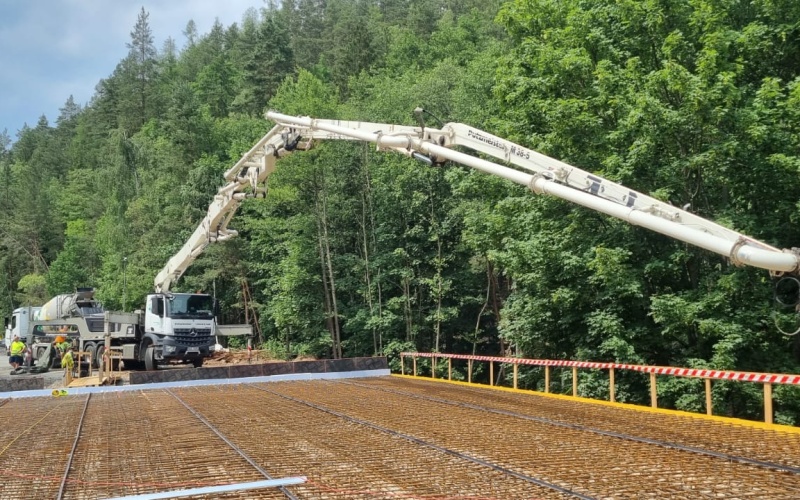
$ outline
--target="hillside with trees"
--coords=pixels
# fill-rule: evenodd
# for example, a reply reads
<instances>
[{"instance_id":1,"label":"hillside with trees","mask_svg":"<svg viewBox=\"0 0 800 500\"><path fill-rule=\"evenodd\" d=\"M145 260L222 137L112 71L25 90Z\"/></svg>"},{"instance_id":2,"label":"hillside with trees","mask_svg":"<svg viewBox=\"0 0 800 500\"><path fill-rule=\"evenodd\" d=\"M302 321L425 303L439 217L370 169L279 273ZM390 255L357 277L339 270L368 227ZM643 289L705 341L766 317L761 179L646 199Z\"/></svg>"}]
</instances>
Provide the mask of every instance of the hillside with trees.
<instances>
[{"instance_id":1,"label":"hillside with trees","mask_svg":"<svg viewBox=\"0 0 800 500\"><path fill-rule=\"evenodd\" d=\"M58 116L0 137L0 303L7 312L83 286L94 286L107 309L138 308L159 270L183 244L203 216L226 171L272 126L262 115L269 108L286 114L413 125L412 109L420 105L444 122L463 122L588 170L785 249L800 243L800 4L787 0L600 0L588 3L575 0L288 0L242 14L242 22L200 33L189 18L181 41L170 38L158 48L144 8L131 31L128 55L96 87L93 98L83 106L68 97ZM259 345L279 356L352 357L415 350L800 373L800 342L774 328L771 279L765 271L737 267L715 255L554 198L535 196L518 186L454 165L435 168L361 144L326 143L282 160L269 182L268 198L246 200L232 224L241 237L211 247L175 286L179 290L203 290L220 298L225 321L256 324ZM751 416L760 412L761 387L720 383L714 389L715 407L730 415ZM702 380L678 379L659 384L662 406L693 410L704 408ZM800 413L800 392L776 386L776 422L795 423ZM618 377L617 400L643 402L648 397L645 377ZM607 381L599 373L582 380L582 394L604 394ZM523 374L524 386L542 386L544 377L534 369Z\"/></svg>"}]
</instances>

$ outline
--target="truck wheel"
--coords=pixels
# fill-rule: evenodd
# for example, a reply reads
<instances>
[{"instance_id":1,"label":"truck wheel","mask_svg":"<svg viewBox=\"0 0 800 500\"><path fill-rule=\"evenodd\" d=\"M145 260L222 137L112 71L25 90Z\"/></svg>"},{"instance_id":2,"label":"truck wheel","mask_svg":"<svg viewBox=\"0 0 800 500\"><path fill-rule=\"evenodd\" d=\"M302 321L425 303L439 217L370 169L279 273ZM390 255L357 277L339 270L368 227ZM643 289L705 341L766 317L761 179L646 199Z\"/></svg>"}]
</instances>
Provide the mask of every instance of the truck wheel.
<instances>
[{"instance_id":1,"label":"truck wheel","mask_svg":"<svg viewBox=\"0 0 800 500\"><path fill-rule=\"evenodd\" d=\"M151 345L146 348L144 356L145 369L148 371L157 370L157 363L155 359L155 348Z\"/></svg>"},{"instance_id":2,"label":"truck wheel","mask_svg":"<svg viewBox=\"0 0 800 500\"><path fill-rule=\"evenodd\" d=\"M105 352L105 345L99 344L96 348L95 352L93 354L93 366L98 369L101 367L103 362L102 357Z\"/></svg>"},{"instance_id":3,"label":"truck wheel","mask_svg":"<svg viewBox=\"0 0 800 500\"><path fill-rule=\"evenodd\" d=\"M83 351L89 353L90 353L91 357L92 366L97 366L93 364L95 363L95 357L96 345L94 342L88 342L84 344ZM86 360L85 356L83 360L81 361L86 361Z\"/></svg>"},{"instance_id":4,"label":"truck wheel","mask_svg":"<svg viewBox=\"0 0 800 500\"><path fill-rule=\"evenodd\" d=\"M202 367L204 359L205 358L194 358L196 359L192 359L192 364L195 368L199 368Z\"/></svg>"}]
</instances>

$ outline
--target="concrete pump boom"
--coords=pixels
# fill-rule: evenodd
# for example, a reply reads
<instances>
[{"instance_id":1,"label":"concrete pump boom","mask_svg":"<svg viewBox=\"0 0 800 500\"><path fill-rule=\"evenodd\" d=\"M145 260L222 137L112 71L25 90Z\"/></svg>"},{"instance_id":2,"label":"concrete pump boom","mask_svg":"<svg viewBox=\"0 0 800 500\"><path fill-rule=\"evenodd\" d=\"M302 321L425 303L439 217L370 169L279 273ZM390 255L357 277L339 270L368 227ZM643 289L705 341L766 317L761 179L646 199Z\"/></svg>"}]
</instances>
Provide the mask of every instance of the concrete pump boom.
<instances>
[{"instance_id":1,"label":"concrete pump boom","mask_svg":"<svg viewBox=\"0 0 800 500\"><path fill-rule=\"evenodd\" d=\"M727 257L736 265L747 265L769 270L773 276L798 275L800 270L800 249L782 250L598 176L464 124L449 123L438 129L425 127L418 108L420 127L290 116L271 111L265 116L277 124L225 174L227 184L220 189L209 208L206 216L180 251L172 257L155 279L155 289L165 293L212 241L224 241L237 233L226 227L244 198L267 194L265 188L260 187L274 170L278 159L294 151L312 148L314 140L354 140L375 143L378 150L392 150L432 165L450 161L526 186L536 194L549 194L618 218ZM457 145L497 158L507 165L502 165L451 149Z\"/></svg>"}]
</instances>

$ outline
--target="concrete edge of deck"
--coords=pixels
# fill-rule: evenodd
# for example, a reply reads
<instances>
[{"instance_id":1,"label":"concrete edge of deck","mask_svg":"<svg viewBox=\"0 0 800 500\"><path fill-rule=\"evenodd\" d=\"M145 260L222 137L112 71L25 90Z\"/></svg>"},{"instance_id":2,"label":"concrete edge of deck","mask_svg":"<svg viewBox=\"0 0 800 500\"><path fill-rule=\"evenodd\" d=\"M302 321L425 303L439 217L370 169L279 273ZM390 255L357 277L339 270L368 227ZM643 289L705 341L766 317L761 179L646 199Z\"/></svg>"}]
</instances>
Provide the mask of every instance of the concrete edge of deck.
<instances>
[{"instance_id":1,"label":"concrete edge of deck","mask_svg":"<svg viewBox=\"0 0 800 500\"><path fill-rule=\"evenodd\" d=\"M755 421L729 417L662 408L657 408L629 403L613 402L561 394L547 393L531 390L464 382L444 379L409 375L392 374L393 377L450 384L483 389L498 390L508 392L591 404L629 410L680 417L684 417L720 423L730 425L735 425L786 433L800 434L800 428L787 425Z\"/></svg>"},{"instance_id":2,"label":"concrete edge of deck","mask_svg":"<svg viewBox=\"0 0 800 500\"><path fill-rule=\"evenodd\" d=\"M310 380L325 380L390 376L390 369L376 369L372 370L360 370L348 372L302 373L237 378L221 379L187 380L181 381L131 385L50 389L4 392L0 393L0 399L10 398L8 399L90 394L113 392L142 391L160 389L221 385Z\"/></svg>"}]
</instances>

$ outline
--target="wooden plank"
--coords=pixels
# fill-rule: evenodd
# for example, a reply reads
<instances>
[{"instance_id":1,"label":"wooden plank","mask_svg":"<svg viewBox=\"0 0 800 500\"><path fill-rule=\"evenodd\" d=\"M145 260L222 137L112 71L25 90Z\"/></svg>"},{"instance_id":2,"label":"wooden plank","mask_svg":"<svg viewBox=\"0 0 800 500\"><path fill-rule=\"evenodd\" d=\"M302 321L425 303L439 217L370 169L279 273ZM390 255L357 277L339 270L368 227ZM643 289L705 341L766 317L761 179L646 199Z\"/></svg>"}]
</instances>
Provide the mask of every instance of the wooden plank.
<instances>
[{"instance_id":1,"label":"wooden plank","mask_svg":"<svg viewBox=\"0 0 800 500\"><path fill-rule=\"evenodd\" d=\"M773 406L772 387L772 383L764 383L764 419L766 423L773 424Z\"/></svg>"},{"instance_id":2,"label":"wooden plank","mask_svg":"<svg viewBox=\"0 0 800 500\"><path fill-rule=\"evenodd\" d=\"M712 400L712 390L711 379L705 379L705 389L706 411L706 415L713 415Z\"/></svg>"},{"instance_id":3,"label":"wooden plank","mask_svg":"<svg viewBox=\"0 0 800 500\"><path fill-rule=\"evenodd\" d=\"M578 393L578 371L577 367L573 367L572 370L572 393L573 397L577 397Z\"/></svg>"},{"instance_id":4,"label":"wooden plank","mask_svg":"<svg viewBox=\"0 0 800 500\"><path fill-rule=\"evenodd\" d=\"M518 389L518 364L514 362L513 369L513 387L514 389Z\"/></svg>"},{"instance_id":5,"label":"wooden plank","mask_svg":"<svg viewBox=\"0 0 800 500\"><path fill-rule=\"evenodd\" d=\"M615 372L613 367L609 369L609 383L610 381L609 390L609 399L611 402L615 402Z\"/></svg>"},{"instance_id":6,"label":"wooden plank","mask_svg":"<svg viewBox=\"0 0 800 500\"><path fill-rule=\"evenodd\" d=\"M650 385L651 403L651 407L656 408L658 407L657 398L657 387L656 374L652 372L650 374Z\"/></svg>"},{"instance_id":7,"label":"wooden plank","mask_svg":"<svg viewBox=\"0 0 800 500\"><path fill-rule=\"evenodd\" d=\"M549 366L545 366L545 385L544 392L549 394L550 390L550 384L551 386L550 377L550 368Z\"/></svg>"},{"instance_id":8,"label":"wooden plank","mask_svg":"<svg viewBox=\"0 0 800 500\"><path fill-rule=\"evenodd\" d=\"M102 379L98 376L90 376L76 379L69 383L68 388L88 387L95 386L103 385L108 381L108 377L103 377Z\"/></svg>"}]
</instances>

